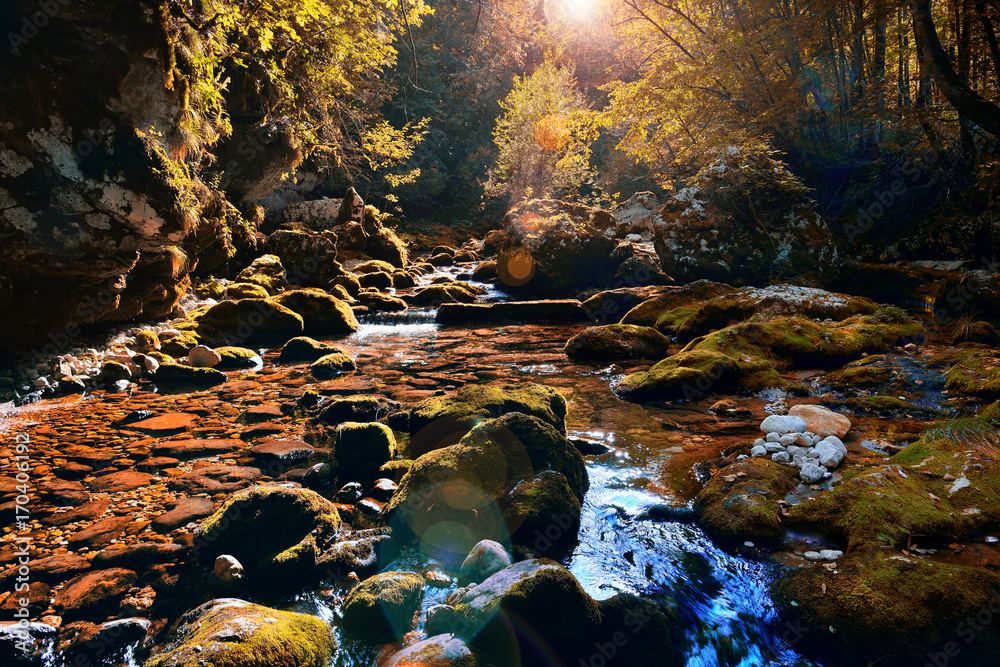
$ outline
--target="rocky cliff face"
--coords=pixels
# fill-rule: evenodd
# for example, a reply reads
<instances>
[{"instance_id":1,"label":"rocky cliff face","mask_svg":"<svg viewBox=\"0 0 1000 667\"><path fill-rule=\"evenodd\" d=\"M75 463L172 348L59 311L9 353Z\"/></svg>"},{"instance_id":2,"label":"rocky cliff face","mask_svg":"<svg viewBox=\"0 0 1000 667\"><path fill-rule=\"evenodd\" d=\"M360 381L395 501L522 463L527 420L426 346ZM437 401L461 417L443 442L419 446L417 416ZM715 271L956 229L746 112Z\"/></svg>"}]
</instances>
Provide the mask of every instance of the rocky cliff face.
<instances>
[{"instance_id":1,"label":"rocky cliff face","mask_svg":"<svg viewBox=\"0 0 1000 667\"><path fill-rule=\"evenodd\" d=\"M0 9L0 91L0 237L4 260L0 268L0 348L25 352L54 341L67 341L94 323L160 318L169 314L186 287L188 273L202 264L220 265L233 255L233 234L247 242L253 237L237 211L193 174L201 147L217 138L221 118L200 115L187 81L200 46L198 31L170 12L171 3L160 0L7 0ZM253 165L244 170L239 195L266 190L275 173L262 164L269 151L255 149ZM271 150L285 166L296 158L294 149ZM263 135L255 145L287 139L278 131ZM240 130L253 125L248 113L240 115Z\"/></svg>"}]
</instances>

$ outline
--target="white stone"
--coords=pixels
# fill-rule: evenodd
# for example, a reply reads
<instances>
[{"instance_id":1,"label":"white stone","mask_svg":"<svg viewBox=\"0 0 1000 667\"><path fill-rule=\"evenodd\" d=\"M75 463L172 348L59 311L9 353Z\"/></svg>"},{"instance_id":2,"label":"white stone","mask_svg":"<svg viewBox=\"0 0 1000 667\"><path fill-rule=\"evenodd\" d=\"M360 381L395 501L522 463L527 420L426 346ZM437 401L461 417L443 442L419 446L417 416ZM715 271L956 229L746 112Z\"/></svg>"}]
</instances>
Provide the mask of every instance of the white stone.
<instances>
[{"instance_id":1,"label":"white stone","mask_svg":"<svg viewBox=\"0 0 1000 667\"><path fill-rule=\"evenodd\" d=\"M766 442L763 438L758 438L754 441L753 446L755 447L760 446L764 446Z\"/></svg>"},{"instance_id":2,"label":"white stone","mask_svg":"<svg viewBox=\"0 0 1000 667\"><path fill-rule=\"evenodd\" d=\"M823 479L827 471L824 467L819 466L807 461L800 470L799 475L801 480L807 484L813 484Z\"/></svg>"},{"instance_id":3,"label":"white stone","mask_svg":"<svg viewBox=\"0 0 1000 667\"><path fill-rule=\"evenodd\" d=\"M800 433L806 430L806 422L801 417L789 416L771 415L764 419L760 426L761 431L765 433L775 432L782 433Z\"/></svg>"},{"instance_id":4,"label":"white stone","mask_svg":"<svg viewBox=\"0 0 1000 667\"><path fill-rule=\"evenodd\" d=\"M784 451L784 446L779 443L774 442L770 442L765 444L765 449L770 453L774 453Z\"/></svg>"},{"instance_id":5,"label":"white stone","mask_svg":"<svg viewBox=\"0 0 1000 667\"><path fill-rule=\"evenodd\" d=\"M788 434L780 437L779 442L782 445L786 447L795 443L796 439L795 435Z\"/></svg>"},{"instance_id":6,"label":"white stone","mask_svg":"<svg viewBox=\"0 0 1000 667\"><path fill-rule=\"evenodd\" d=\"M222 358L220 354L214 350L204 345L198 345L188 352L188 364L194 367L213 367L219 364Z\"/></svg>"},{"instance_id":7,"label":"white stone","mask_svg":"<svg viewBox=\"0 0 1000 667\"><path fill-rule=\"evenodd\" d=\"M824 549L819 552L823 559L830 561L835 561L843 556L843 552L839 550Z\"/></svg>"},{"instance_id":8,"label":"white stone","mask_svg":"<svg viewBox=\"0 0 1000 667\"><path fill-rule=\"evenodd\" d=\"M768 452L764 446L755 446L751 448L750 453L752 457L765 457Z\"/></svg>"},{"instance_id":9,"label":"white stone","mask_svg":"<svg viewBox=\"0 0 1000 667\"><path fill-rule=\"evenodd\" d=\"M806 551L803 555L807 560L818 561L824 559L820 552L816 551Z\"/></svg>"},{"instance_id":10,"label":"white stone","mask_svg":"<svg viewBox=\"0 0 1000 667\"><path fill-rule=\"evenodd\" d=\"M767 433L765 437L765 442L779 442L781 435L775 432Z\"/></svg>"},{"instance_id":11,"label":"white stone","mask_svg":"<svg viewBox=\"0 0 1000 667\"><path fill-rule=\"evenodd\" d=\"M834 445L838 449L846 456L848 452L846 445L836 436L826 436L822 441L828 442Z\"/></svg>"},{"instance_id":12,"label":"white stone","mask_svg":"<svg viewBox=\"0 0 1000 667\"><path fill-rule=\"evenodd\" d=\"M821 465L829 469L838 467L844 461L844 453L833 444L827 441L823 441L816 446L816 453L819 459Z\"/></svg>"},{"instance_id":13,"label":"white stone","mask_svg":"<svg viewBox=\"0 0 1000 667\"><path fill-rule=\"evenodd\" d=\"M241 563L234 557L230 555L221 555L216 558L214 565L213 576L219 583L228 585L237 583L243 580L244 576L244 569Z\"/></svg>"},{"instance_id":14,"label":"white stone","mask_svg":"<svg viewBox=\"0 0 1000 667\"><path fill-rule=\"evenodd\" d=\"M492 540L482 540L475 545L463 562L459 572L459 577L478 583L482 582L497 572L511 565L513 561L510 555L500 543Z\"/></svg>"},{"instance_id":15,"label":"white stone","mask_svg":"<svg viewBox=\"0 0 1000 667\"><path fill-rule=\"evenodd\" d=\"M787 463L791 460L788 452L784 451L774 453L771 457L771 460L778 463Z\"/></svg>"}]
</instances>

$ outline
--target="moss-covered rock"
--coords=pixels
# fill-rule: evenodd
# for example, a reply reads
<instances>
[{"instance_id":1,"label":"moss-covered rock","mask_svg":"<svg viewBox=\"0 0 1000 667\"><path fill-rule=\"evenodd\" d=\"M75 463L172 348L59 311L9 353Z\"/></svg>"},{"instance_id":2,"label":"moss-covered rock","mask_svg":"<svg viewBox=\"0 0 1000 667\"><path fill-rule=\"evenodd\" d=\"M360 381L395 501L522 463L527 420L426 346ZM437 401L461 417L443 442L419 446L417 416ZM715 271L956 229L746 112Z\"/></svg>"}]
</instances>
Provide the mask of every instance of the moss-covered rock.
<instances>
[{"instance_id":1,"label":"moss-covered rock","mask_svg":"<svg viewBox=\"0 0 1000 667\"><path fill-rule=\"evenodd\" d=\"M616 646L614 659L622 665L656 665L664 667L679 667L686 664L684 652L684 622L673 599L664 595L651 599L623 593L599 602L601 617L601 628L595 636L599 644Z\"/></svg>"},{"instance_id":2,"label":"moss-covered rock","mask_svg":"<svg viewBox=\"0 0 1000 667\"><path fill-rule=\"evenodd\" d=\"M359 282L362 288L375 288L381 290L388 288L392 286L392 277L391 273L382 271L374 271L374 272L362 274L357 276Z\"/></svg>"},{"instance_id":3,"label":"moss-covered rock","mask_svg":"<svg viewBox=\"0 0 1000 667\"><path fill-rule=\"evenodd\" d=\"M512 413L473 428L455 445L435 450L418 458L401 481L386 510L387 516L400 539L410 535L422 538L424 547L441 557L462 560L476 543L485 538L505 544L509 536L499 503L521 482L533 479L539 472L548 470L562 474L577 501L582 502L588 483L584 460L572 443L550 425L534 417L518 413ZM535 537L514 535L516 539L527 543ZM550 517L532 517L532 521L546 522Z\"/></svg>"},{"instance_id":4,"label":"moss-covered rock","mask_svg":"<svg viewBox=\"0 0 1000 667\"><path fill-rule=\"evenodd\" d=\"M392 275L396 269L393 265L388 262L380 260L368 260L370 261L363 262L353 267L353 271L359 275L364 274L378 272L382 272Z\"/></svg>"},{"instance_id":5,"label":"moss-covered rock","mask_svg":"<svg viewBox=\"0 0 1000 667\"><path fill-rule=\"evenodd\" d=\"M268 290L258 284L247 282L236 282L228 285L226 289L226 296L231 299L255 298L262 299L268 298L269 294Z\"/></svg>"},{"instance_id":6,"label":"moss-covered rock","mask_svg":"<svg viewBox=\"0 0 1000 667\"><path fill-rule=\"evenodd\" d=\"M368 238L365 247L365 253L378 260L383 260L398 268L406 268L408 256L406 244L398 237L394 231L388 228L379 226Z\"/></svg>"},{"instance_id":7,"label":"moss-covered rock","mask_svg":"<svg viewBox=\"0 0 1000 667\"><path fill-rule=\"evenodd\" d=\"M937 408L921 405L892 396L876 395L874 396L866 396L848 397L843 400L843 406L855 414L870 416L902 418L907 417L929 419L941 415L941 411Z\"/></svg>"},{"instance_id":8,"label":"moss-covered rock","mask_svg":"<svg viewBox=\"0 0 1000 667\"><path fill-rule=\"evenodd\" d=\"M221 346L214 349L222 357L221 361L215 368L221 370L239 370L253 368L262 366L263 361L256 351L247 348L232 346Z\"/></svg>"},{"instance_id":9,"label":"moss-covered rock","mask_svg":"<svg viewBox=\"0 0 1000 667\"><path fill-rule=\"evenodd\" d=\"M905 665L946 664L949 646L960 647L959 664L995 664L1000 658L1000 635L996 624L974 619L985 610L996 618L1000 579L995 573L975 567L965 567L872 549L840 560L836 573L817 567L795 571L775 583L773 597L786 616L797 620L797 626L809 629L798 646L809 655L847 665L874 664L901 667ZM943 663L928 659L929 654L945 656Z\"/></svg>"},{"instance_id":10,"label":"moss-covered rock","mask_svg":"<svg viewBox=\"0 0 1000 667\"><path fill-rule=\"evenodd\" d=\"M175 624L161 649L156 650L146 665L150 667L325 667L334 650L335 642L332 630L326 622L315 616L277 610L235 599L222 598L210 601L184 614Z\"/></svg>"},{"instance_id":11,"label":"moss-covered rock","mask_svg":"<svg viewBox=\"0 0 1000 667\"><path fill-rule=\"evenodd\" d=\"M156 332L149 330L142 330L135 335L134 340L134 350L141 352L146 352L160 349L160 341Z\"/></svg>"},{"instance_id":12,"label":"moss-covered rock","mask_svg":"<svg viewBox=\"0 0 1000 667\"><path fill-rule=\"evenodd\" d=\"M977 419L957 420L926 431L918 441L893 456L888 463L874 467L847 469L841 482L812 501L793 506L787 519L792 525L814 529L819 527L854 550L879 545L905 548L913 535L928 540L951 542L966 539L1000 520L1000 470L995 422L981 416Z\"/></svg>"},{"instance_id":13,"label":"moss-covered rock","mask_svg":"<svg viewBox=\"0 0 1000 667\"><path fill-rule=\"evenodd\" d=\"M445 303L474 303L478 292L469 285L457 282L433 284L420 290L411 297L410 302L415 305L426 306L435 306Z\"/></svg>"},{"instance_id":14,"label":"moss-covered rock","mask_svg":"<svg viewBox=\"0 0 1000 667\"><path fill-rule=\"evenodd\" d=\"M274 303L279 304L301 315L304 325L303 332L307 335L325 337L339 337L349 335L358 329L358 323L349 305L345 302L327 293L317 290L291 290L270 299Z\"/></svg>"},{"instance_id":15,"label":"moss-covered rock","mask_svg":"<svg viewBox=\"0 0 1000 667\"><path fill-rule=\"evenodd\" d=\"M552 557L575 545L581 512L581 502L571 489L564 475L549 471L544 471L535 477L519 483L502 499L501 506L508 530L514 542L528 547L537 554Z\"/></svg>"},{"instance_id":16,"label":"moss-covered rock","mask_svg":"<svg viewBox=\"0 0 1000 667\"><path fill-rule=\"evenodd\" d=\"M196 322L198 335L202 342L213 347L224 345L261 346L284 342L291 338L302 334L304 326L302 317L291 310L268 299L242 299L235 301L223 301L211 307L197 317Z\"/></svg>"},{"instance_id":17,"label":"moss-covered rock","mask_svg":"<svg viewBox=\"0 0 1000 667\"><path fill-rule=\"evenodd\" d=\"M343 397L332 400L317 417L322 421L329 424L339 424L345 422L373 422L386 418L390 413L402 408L402 404L381 396L361 395Z\"/></svg>"},{"instance_id":18,"label":"moss-covered rock","mask_svg":"<svg viewBox=\"0 0 1000 667\"><path fill-rule=\"evenodd\" d=\"M243 282L255 284L261 286L271 295L275 294L288 285L286 272L281 263L280 258L274 255L263 255L255 260L237 275L237 282Z\"/></svg>"},{"instance_id":19,"label":"moss-covered rock","mask_svg":"<svg viewBox=\"0 0 1000 667\"><path fill-rule=\"evenodd\" d=\"M661 358L666 355L671 341L656 329L632 325L612 324L589 328L569 339L565 346L564 350L569 357L573 358L603 360L646 358Z\"/></svg>"},{"instance_id":20,"label":"moss-covered rock","mask_svg":"<svg viewBox=\"0 0 1000 667\"><path fill-rule=\"evenodd\" d=\"M566 402L560 393L552 388L537 384L523 383L510 383L497 386L474 385L463 387L456 396L434 396L417 405L411 412L409 420L411 439L409 447L409 454L415 457L437 448L453 444L474 426L482 421L512 412L518 412L537 417L565 433Z\"/></svg>"},{"instance_id":21,"label":"moss-covered rock","mask_svg":"<svg viewBox=\"0 0 1000 667\"><path fill-rule=\"evenodd\" d=\"M628 400L696 398L708 393L741 388L753 390L784 385L778 371L804 363L811 367L841 365L866 353L882 352L895 346L901 339L922 336L923 328L896 308L885 308L872 315L856 316L835 324L825 324L802 318L782 317L767 322L742 322L693 340L678 353L660 362L648 371L633 373L616 386L616 393Z\"/></svg>"},{"instance_id":22,"label":"moss-covered rock","mask_svg":"<svg viewBox=\"0 0 1000 667\"><path fill-rule=\"evenodd\" d=\"M342 352L341 348L306 336L298 336L285 343L280 352L277 361L281 363L313 362L327 355Z\"/></svg>"},{"instance_id":23,"label":"moss-covered rock","mask_svg":"<svg viewBox=\"0 0 1000 667\"><path fill-rule=\"evenodd\" d=\"M378 423L343 422L337 428L337 436L335 444L335 455L338 469L344 479L370 479L375 477L383 464L392 459L396 452L396 442L392 431L385 425Z\"/></svg>"},{"instance_id":24,"label":"moss-covered rock","mask_svg":"<svg viewBox=\"0 0 1000 667\"><path fill-rule=\"evenodd\" d=\"M224 372L211 368L199 368L173 363L162 363L152 378L155 384L167 384L200 387L211 387L225 383L228 378Z\"/></svg>"},{"instance_id":25,"label":"moss-covered rock","mask_svg":"<svg viewBox=\"0 0 1000 667\"><path fill-rule=\"evenodd\" d=\"M326 380L331 379L343 373L356 370L357 366L353 358L343 350L337 348L337 351L329 353L318 359L310 365L310 371L313 376L321 380Z\"/></svg>"},{"instance_id":26,"label":"moss-covered rock","mask_svg":"<svg viewBox=\"0 0 1000 667\"><path fill-rule=\"evenodd\" d=\"M338 254L336 243L337 237L332 232L319 233L296 230L281 229L274 232L267 238L267 244L273 253L278 256L286 270L291 284L325 288L333 278L346 273L337 260Z\"/></svg>"},{"instance_id":27,"label":"moss-covered rock","mask_svg":"<svg viewBox=\"0 0 1000 667\"><path fill-rule=\"evenodd\" d=\"M963 347L947 351L934 356L928 363L929 367L942 369L946 376L946 387L951 394L972 396L992 401L1000 398L1000 352L975 344L965 344Z\"/></svg>"},{"instance_id":28,"label":"moss-covered rock","mask_svg":"<svg viewBox=\"0 0 1000 667\"><path fill-rule=\"evenodd\" d=\"M210 561L222 554L233 555L245 566L252 583L268 583L275 578L304 578L312 575L311 566L327 543L337 534L341 524L339 515L333 503L311 490L278 486L256 486L236 493L228 498L223 505L195 531L195 551L201 561Z\"/></svg>"},{"instance_id":29,"label":"moss-covered rock","mask_svg":"<svg viewBox=\"0 0 1000 667\"><path fill-rule=\"evenodd\" d=\"M188 351L200 344L196 336L186 335L176 336L162 341L160 345L160 352L173 357L183 357L187 355Z\"/></svg>"},{"instance_id":30,"label":"moss-covered rock","mask_svg":"<svg viewBox=\"0 0 1000 667\"><path fill-rule=\"evenodd\" d=\"M494 574L478 585L466 591L453 602L456 612L453 622L453 633L466 639L475 651L489 664L509 664L510 656L531 654L527 644L519 645L520 637L540 637L563 664L577 664L575 660L594 651L592 639L600 626L601 617L598 603L585 592L572 574L556 562L546 559L520 561ZM510 633L510 627L522 628L524 632Z\"/></svg>"},{"instance_id":31,"label":"moss-covered rock","mask_svg":"<svg viewBox=\"0 0 1000 667\"><path fill-rule=\"evenodd\" d=\"M350 591L343 604L343 626L346 631L373 639L399 640L412 628L424 594L423 579L420 575L412 572L389 571L378 574L360 583Z\"/></svg>"},{"instance_id":32,"label":"moss-covered rock","mask_svg":"<svg viewBox=\"0 0 1000 667\"><path fill-rule=\"evenodd\" d=\"M339 286L343 288L352 298L356 298L362 289L360 283L356 277L348 274L348 275L339 276L331 281L330 287Z\"/></svg>"},{"instance_id":33,"label":"moss-covered rock","mask_svg":"<svg viewBox=\"0 0 1000 667\"><path fill-rule=\"evenodd\" d=\"M417 642L390 656L382 667L412 667L416 666L425 667L478 667L475 657L465 642L451 634L443 634L430 637L424 640Z\"/></svg>"},{"instance_id":34,"label":"moss-covered rock","mask_svg":"<svg viewBox=\"0 0 1000 667\"><path fill-rule=\"evenodd\" d=\"M773 545L781 541L784 529L779 501L799 484L794 469L765 459L752 458L729 465L718 471L698 494L695 503L699 524L715 540L727 547L733 547L748 540L759 546Z\"/></svg>"},{"instance_id":35,"label":"moss-covered rock","mask_svg":"<svg viewBox=\"0 0 1000 667\"><path fill-rule=\"evenodd\" d=\"M211 280L210 281L196 285L194 289L195 293L200 297L204 299L213 298L211 299L220 300L224 297L226 288L219 280Z\"/></svg>"},{"instance_id":36,"label":"moss-covered rock","mask_svg":"<svg viewBox=\"0 0 1000 667\"><path fill-rule=\"evenodd\" d=\"M363 305L368 308L369 312L400 312L406 310L407 306L407 302L402 299L377 292L363 291L358 296L358 301Z\"/></svg>"}]
</instances>

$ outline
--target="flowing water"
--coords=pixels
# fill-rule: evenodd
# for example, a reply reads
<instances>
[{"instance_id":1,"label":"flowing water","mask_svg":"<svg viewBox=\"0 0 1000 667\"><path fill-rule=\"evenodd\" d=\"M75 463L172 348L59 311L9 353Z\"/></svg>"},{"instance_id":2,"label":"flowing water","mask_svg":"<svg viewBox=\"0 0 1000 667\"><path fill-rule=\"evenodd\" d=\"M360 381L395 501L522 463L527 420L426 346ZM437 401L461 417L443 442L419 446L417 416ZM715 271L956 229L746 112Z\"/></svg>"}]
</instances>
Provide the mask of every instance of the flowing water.
<instances>
[{"instance_id":1,"label":"flowing water","mask_svg":"<svg viewBox=\"0 0 1000 667\"><path fill-rule=\"evenodd\" d=\"M371 380L372 387L410 404L433 388L455 389L463 385L499 380L543 383L561 390L568 400L567 435L598 441L610 448L604 455L586 457L591 484L584 503L578 546L561 558L589 594L601 600L623 591L652 596L668 595L675 599L686 623L686 663L692 667L727 666L801 666L814 664L799 657L793 649L794 639L778 618L769 595L773 567L761 560L727 554L715 546L698 527L687 521L655 521L641 517L643 510L658 503L684 508L687 500L675 494L665 477L672 461L698 451L697 420L691 421L692 407L649 404L641 406L620 401L610 389L629 369L620 365L582 365L566 358L561 347L583 325L561 326L516 325L449 329L434 324L432 309L412 309L402 314L371 317L352 336L336 342L358 357L359 377ZM339 606L347 587L326 582L316 590L295 591L279 597L250 598L263 603L314 613L338 626ZM337 667L374 664L378 649L339 635ZM408 550L394 563L382 563L383 569L425 570L429 565L422 555ZM446 588L428 588L424 608L442 602L457 585ZM286 377L299 379L299 387L310 387L300 366ZM282 382L270 357L264 370L274 382ZM45 664L56 665L64 662L50 651ZM23 409L40 410L43 404Z\"/></svg>"}]
</instances>

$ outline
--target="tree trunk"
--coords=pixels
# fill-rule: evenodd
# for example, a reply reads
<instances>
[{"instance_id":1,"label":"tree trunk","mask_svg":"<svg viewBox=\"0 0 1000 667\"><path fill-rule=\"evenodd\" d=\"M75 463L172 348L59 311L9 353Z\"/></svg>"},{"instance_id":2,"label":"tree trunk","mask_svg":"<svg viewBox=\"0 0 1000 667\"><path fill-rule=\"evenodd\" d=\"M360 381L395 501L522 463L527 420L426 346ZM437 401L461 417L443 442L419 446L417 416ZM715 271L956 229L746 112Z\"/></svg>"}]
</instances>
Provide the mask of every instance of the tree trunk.
<instances>
[{"instance_id":1,"label":"tree trunk","mask_svg":"<svg viewBox=\"0 0 1000 667\"><path fill-rule=\"evenodd\" d=\"M940 42L930 11L930 0L912 0L911 12L914 35L924 65L931 75L941 92L958 111L993 136L1000 140L1000 107L985 99L969 87L954 70Z\"/></svg>"}]
</instances>

